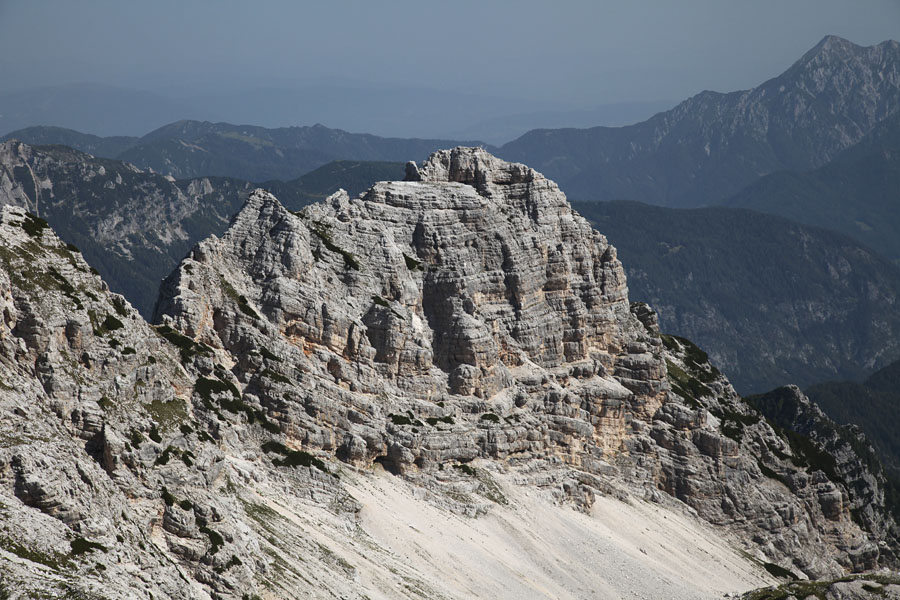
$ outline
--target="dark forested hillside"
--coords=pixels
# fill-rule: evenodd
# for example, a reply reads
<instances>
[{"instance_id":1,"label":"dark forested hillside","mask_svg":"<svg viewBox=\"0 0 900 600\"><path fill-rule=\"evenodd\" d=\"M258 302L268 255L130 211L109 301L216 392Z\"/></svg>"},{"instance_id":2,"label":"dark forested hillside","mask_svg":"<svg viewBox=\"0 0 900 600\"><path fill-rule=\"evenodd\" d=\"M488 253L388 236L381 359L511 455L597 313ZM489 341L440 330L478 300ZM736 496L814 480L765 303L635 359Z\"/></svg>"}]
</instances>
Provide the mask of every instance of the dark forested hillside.
<instances>
[{"instance_id":1,"label":"dark forested hillside","mask_svg":"<svg viewBox=\"0 0 900 600\"><path fill-rule=\"evenodd\" d=\"M741 392L764 391L789 382L805 385L830 379L856 379L900 356L900 268L845 236L752 211L725 208L671 209L628 202L605 203L575 203L575 207L615 244L626 270L632 299L646 301L658 310L662 329L697 341L727 373Z\"/></svg>"},{"instance_id":2,"label":"dark forested hillside","mask_svg":"<svg viewBox=\"0 0 900 600\"><path fill-rule=\"evenodd\" d=\"M135 144L141 138L125 136L102 137L60 127L48 126L34 126L12 132L3 136L0 141L5 141L16 139L31 145L63 145L102 158L114 158Z\"/></svg>"},{"instance_id":3,"label":"dark forested hillside","mask_svg":"<svg viewBox=\"0 0 900 600\"><path fill-rule=\"evenodd\" d=\"M318 125L307 127L288 127L272 129L257 126L195 121L178 121L155 130L140 138L119 137L105 138L56 127L33 127L12 132L3 137L3 141L15 139L31 145L65 145L99 157L115 158L158 173L182 179L208 176L229 177L257 182L272 180L290 181L335 160L382 162L422 161L434 150L456 146L460 143L450 140L387 138L366 134L357 134ZM465 142L476 146L480 142Z\"/></svg>"},{"instance_id":4,"label":"dark forested hillside","mask_svg":"<svg viewBox=\"0 0 900 600\"><path fill-rule=\"evenodd\" d=\"M896 262L900 262L900 115L896 115L881 123L856 145L839 154L833 161L812 172L783 171L766 176L743 190L726 203L731 206L744 207L779 215L801 222L842 232L878 251Z\"/></svg>"},{"instance_id":5,"label":"dark forested hillside","mask_svg":"<svg viewBox=\"0 0 900 600\"><path fill-rule=\"evenodd\" d=\"M861 383L850 381L821 383L812 386L806 390L807 395L837 422L856 424L865 432L880 455L882 461L895 477L900 477L900 437L897 433L900 426L900 361L896 361L881 369Z\"/></svg>"}]
</instances>

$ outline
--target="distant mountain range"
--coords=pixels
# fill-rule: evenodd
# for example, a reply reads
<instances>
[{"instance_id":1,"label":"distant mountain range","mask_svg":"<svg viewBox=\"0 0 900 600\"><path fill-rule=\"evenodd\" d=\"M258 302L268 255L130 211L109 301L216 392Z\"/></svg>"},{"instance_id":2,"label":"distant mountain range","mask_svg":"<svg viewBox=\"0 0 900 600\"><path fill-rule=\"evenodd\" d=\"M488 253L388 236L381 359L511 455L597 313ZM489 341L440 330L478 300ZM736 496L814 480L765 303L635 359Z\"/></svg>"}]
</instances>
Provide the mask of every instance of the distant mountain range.
<instances>
[{"instance_id":1,"label":"distant mountain range","mask_svg":"<svg viewBox=\"0 0 900 600\"><path fill-rule=\"evenodd\" d=\"M833 161L811 172L782 171L763 177L740 192L728 201L727 205L747 208L783 216L801 222L842 232L880 252L900 264L900 114L895 114L878 125L857 144L840 153Z\"/></svg>"},{"instance_id":2,"label":"distant mountain range","mask_svg":"<svg viewBox=\"0 0 900 600\"><path fill-rule=\"evenodd\" d=\"M561 96L551 102L539 101L520 95L514 97L477 94L416 87L401 87L362 82L308 82L292 85L242 88L211 84L197 85L197 89L171 88L151 92L93 83L61 85L0 92L0 135L37 125L51 125L105 136L140 135L175 121L189 119L236 123L252 123L267 127L321 123L329 127L390 137L480 139L493 144L505 143L537 127L589 127L599 125L616 126L638 122L674 105L675 101L599 103L593 106L569 106Z\"/></svg>"},{"instance_id":3,"label":"distant mountain range","mask_svg":"<svg viewBox=\"0 0 900 600\"><path fill-rule=\"evenodd\" d=\"M665 208L630 202L573 203L573 207L609 238L625 265L632 300L646 301L658 311L662 330L695 340L704 347L742 393L760 392L790 382L804 386L830 379L858 379L900 356L900 267L843 235L748 210L717 207L690 210Z\"/></svg>"},{"instance_id":4,"label":"distant mountain range","mask_svg":"<svg viewBox=\"0 0 900 600\"><path fill-rule=\"evenodd\" d=\"M893 40L871 47L860 47L838 37L828 36L782 74L751 90L728 93L703 92L644 122L621 128L597 127L589 129L534 130L503 146L498 152L503 158L527 163L557 181L573 200L600 201L624 199L674 207L693 207L721 203L764 175L783 170L817 169L860 140L881 121L895 113L900 105L900 44Z\"/></svg>"},{"instance_id":5,"label":"distant mountain range","mask_svg":"<svg viewBox=\"0 0 900 600\"><path fill-rule=\"evenodd\" d=\"M155 130L140 138L124 137L104 138L56 127L33 127L10 133L0 139L4 141L15 139L30 144L62 144L98 156L123 160L144 169L181 179L209 176L230 177L259 182L275 179L286 180L294 179L334 160L405 162L411 160L422 160L435 150L458 145L457 141L392 138L387 138L366 134L354 134L320 125L271 129L255 126L193 121L178 121ZM462 142L469 145L479 145L479 142Z\"/></svg>"},{"instance_id":6,"label":"distant mountain range","mask_svg":"<svg viewBox=\"0 0 900 600\"><path fill-rule=\"evenodd\" d=\"M499 146L515 139L532 129L594 127L600 124L609 127L618 127L640 122L677 104L675 101L658 101L654 102L627 102L602 105L594 108L577 110L549 110L520 114L508 114L479 121L467 127L447 132L439 137L448 137L452 139L479 139L495 146Z\"/></svg>"},{"instance_id":7,"label":"distant mountain range","mask_svg":"<svg viewBox=\"0 0 900 600\"><path fill-rule=\"evenodd\" d=\"M750 90L729 93L703 92L642 122L630 126L533 130L499 148L485 147L499 156L531 165L556 180L571 199L589 201L626 199L673 207L692 207L725 203L764 176L783 171L803 172L822 167L872 132L900 106L900 44L892 40L869 48L829 35L782 74ZM390 138L348 132L323 126L275 128L187 120L173 122L137 139L120 137L99 139L69 131L43 127L15 131L3 137L33 144L61 143L109 158L117 158L176 177L229 176L256 181L295 178L332 160L420 160L437 148L480 144L476 141ZM500 122L515 118L494 116L482 123L488 133ZM762 208L766 203L744 198L737 202ZM477 129L465 129L478 139ZM768 182L765 186L791 185Z\"/></svg>"},{"instance_id":8,"label":"distant mountain range","mask_svg":"<svg viewBox=\"0 0 900 600\"><path fill-rule=\"evenodd\" d=\"M123 152L138 144L141 138L133 136L118 136L104 137L55 126L34 126L13 132L2 137L0 141L18 140L30 145L63 145L87 153L99 158L107 158L114 159Z\"/></svg>"}]
</instances>

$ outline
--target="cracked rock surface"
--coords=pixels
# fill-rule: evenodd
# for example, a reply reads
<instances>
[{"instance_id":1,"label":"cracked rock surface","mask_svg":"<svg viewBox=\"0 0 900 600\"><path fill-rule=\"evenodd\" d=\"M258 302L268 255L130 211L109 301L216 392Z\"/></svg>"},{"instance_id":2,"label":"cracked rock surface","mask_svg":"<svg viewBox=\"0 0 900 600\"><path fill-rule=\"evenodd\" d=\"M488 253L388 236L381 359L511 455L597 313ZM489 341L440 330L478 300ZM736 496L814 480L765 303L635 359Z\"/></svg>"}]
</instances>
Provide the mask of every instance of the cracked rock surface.
<instances>
[{"instance_id":1,"label":"cracked rock surface","mask_svg":"<svg viewBox=\"0 0 900 600\"><path fill-rule=\"evenodd\" d=\"M12 206L2 212L0 364L0 500L3 512L0 557L5 589L111 598L144 597L492 597L491 586L473 589L448 555L456 547L449 543L410 559L394 544L426 526L402 523L421 506L509 540L526 534L511 527L490 530L496 519L522 527L538 499L555 528L534 528L546 545L582 516L584 536L601 535L589 524L626 506L646 519L671 517L721 539L721 574L697 576L708 556L681 568L678 597L708 597L773 581L762 567L768 563L804 577L838 576L894 563L895 525L885 505L883 476L865 463L865 442L830 443L833 424L816 412L796 431L740 397L694 344L660 333L652 308L629 303L625 275L614 248L571 208L555 184L524 165L503 162L480 149L458 148L436 153L422 166L408 165L406 182L380 182L356 199L339 192L295 215L264 191L255 191L221 238L211 237L197 245L163 284L151 327L37 219ZM606 567L540 583L560 598L660 584L664 570L651 551L640 550L633 564L649 575L625 580ZM540 586L510 560L498 574L538 598ZM575 543L559 546L570 561L586 560ZM523 543L504 547L542 561Z\"/></svg>"}]
</instances>

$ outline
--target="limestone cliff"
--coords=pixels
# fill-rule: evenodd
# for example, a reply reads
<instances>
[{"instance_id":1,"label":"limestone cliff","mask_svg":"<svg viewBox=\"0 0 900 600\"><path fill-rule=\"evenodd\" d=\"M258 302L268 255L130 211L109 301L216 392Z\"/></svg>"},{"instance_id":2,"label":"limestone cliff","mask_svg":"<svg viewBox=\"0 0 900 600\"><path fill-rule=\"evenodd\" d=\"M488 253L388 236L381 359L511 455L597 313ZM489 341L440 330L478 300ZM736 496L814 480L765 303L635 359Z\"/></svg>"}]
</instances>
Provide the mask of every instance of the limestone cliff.
<instances>
[{"instance_id":1,"label":"limestone cliff","mask_svg":"<svg viewBox=\"0 0 900 600\"><path fill-rule=\"evenodd\" d=\"M356 199L341 192L294 215L267 192L255 191L223 236L202 241L163 284L152 328L123 299L108 292L79 256L22 209L4 208L0 379L4 427L0 455L0 501L5 512L0 547L4 592L20 588L53 595L225 598L352 597L583 597L637 593L691 599L758 587L784 571L816 577L870 569L893 560L893 527L878 477L848 477L851 468L869 468L842 449L839 472L820 468L828 449L813 430L791 434L739 397L695 345L660 334L652 309L628 301L625 277L614 248L571 209L556 185L524 165L505 163L476 148L437 152L422 166L409 165L406 182L381 182ZM872 514L857 512L862 501L879 505Z\"/></svg>"}]
</instances>

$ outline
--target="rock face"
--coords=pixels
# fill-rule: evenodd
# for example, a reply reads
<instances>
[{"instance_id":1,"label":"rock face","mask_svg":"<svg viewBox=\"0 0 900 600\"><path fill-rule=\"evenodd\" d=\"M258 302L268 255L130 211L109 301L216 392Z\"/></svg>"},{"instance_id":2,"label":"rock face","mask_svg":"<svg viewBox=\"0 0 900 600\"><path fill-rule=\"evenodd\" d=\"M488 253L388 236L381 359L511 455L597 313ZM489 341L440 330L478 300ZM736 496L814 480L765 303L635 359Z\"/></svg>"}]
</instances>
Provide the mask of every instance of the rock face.
<instances>
[{"instance_id":1,"label":"rock face","mask_svg":"<svg viewBox=\"0 0 900 600\"><path fill-rule=\"evenodd\" d=\"M828 479L819 473L789 489L774 472L797 473L790 444L737 396L721 376L698 366L706 384L685 365L678 341L667 352L685 397L669 392L664 352L650 312L641 313L650 328L630 312L622 269L611 246L569 208L556 186L525 166L505 163L479 150L459 149L434 154L421 168L410 165L406 182L380 183L356 200L341 194L292 215L267 193L255 193L223 238L203 241L164 284L157 312L163 322L231 356L241 385L273 415L293 443L361 465L376 461L427 483L429 471L442 464L489 457L522 466L561 461L575 469L565 491L587 504L605 475L615 472L648 489L661 488L695 507L708 521L740 528L764 546L772 559L791 559L795 568L816 576L875 565L878 548L852 521L848 505L811 501ZM811 548L819 543L835 549L827 558ZM287 389L300 390L294 403L283 401Z\"/></svg>"},{"instance_id":2,"label":"rock face","mask_svg":"<svg viewBox=\"0 0 900 600\"><path fill-rule=\"evenodd\" d=\"M3 395L0 502L16 519L4 521L0 567L14 585L61 596L64 590L118 599L139 588L159 597L396 597L497 597L487 577L457 570L452 553L430 572L424 538L397 554L389 543L432 521L415 521L421 505L457 515L456 529L520 511L573 523L575 507L587 521L551 535L592 535L598 505L666 515L730 540L715 548L747 589L773 580L761 567L817 578L892 564L895 542L878 477L868 475L858 450L841 448L837 470L820 467L830 447L817 424L790 434L744 401L691 342L661 335L652 309L628 302L625 278L614 248L569 207L556 185L523 165L506 163L476 148L437 152L422 166L409 165L405 182L381 182L354 200L341 192L294 215L261 189L253 194L222 237L203 240L164 283L151 329L36 220L17 209L3 209L5 329L0 329L0 381L16 382ZM560 569L542 560L540 543L523 567L501 569L527 596L619 594L630 588L653 594L646 581L686 580L682 574L650 571L645 581L603 586L594 568L575 575L576 587L544 587L521 574L521 569ZM501 527L510 552L547 532L543 517L531 532ZM673 597L709 597L718 576L700 568L709 580ZM369 493L378 465L395 474L380 497ZM416 503L384 504L408 485ZM535 497L567 504L534 514ZM480 546L470 535L456 550L463 557ZM674 543L665 552L688 555L694 550ZM854 513L865 501L874 507L861 518ZM729 543L750 553L741 559Z\"/></svg>"},{"instance_id":3,"label":"rock face","mask_svg":"<svg viewBox=\"0 0 900 600\"><path fill-rule=\"evenodd\" d=\"M630 415L650 418L665 397L665 370L658 343L630 313L622 268L611 245L570 209L556 186L527 167L502 162L479 150L436 153L422 169L410 168L410 181L379 183L356 201L341 193L294 216L267 193L255 192L223 238L203 241L164 284L157 313L165 323L234 357L249 386L262 401L275 395L285 377L309 397L295 404L267 407L284 413L283 424L302 441L366 463L379 458L400 470L483 456L502 458L528 451L564 455L567 462L589 462L619 450ZM431 419L448 426L422 425L417 435L407 426ZM323 413L306 405L334 397ZM265 348L278 359L253 358ZM279 372L279 378L258 376L267 371ZM373 418L387 424L373 429Z\"/></svg>"},{"instance_id":4,"label":"rock face","mask_svg":"<svg viewBox=\"0 0 900 600\"><path fill-rule=\"evenodd\" d=\"M3 513L0 525L3 591L13 597L23 588L28 596L60 597L64 592L94 592L113 597L125 597L135 588L137 572L155 594L176 598L191 596L170 559L157 553L151 541L159 514L159 480L144 469L154 458L146 436L170 435L175 418L188 415L190 382L170 344L158 336L121 296L111 294L76 251L72 251L48 229L46 223L17 207L6 206L0 214L0 316L0 501Z\"/></svg>"},{"instance_id":5,"label":"rock face","mask_svg":"<svg viewBox=\"0 0 900 600\"><path fill-rule=\"evenodd\" d=\"M888 532L895 536L897 532L891 529L893 517L885 508L894 508L885 500L886 484L884 472L876 466L878 462L873 449L860 429L853 425L840 426L827 417L818 406L794 386L786 386L750 399L774 426L787 430L789 439L797 440L800 435L808 440L806 453L808 461L812 462L833 481L845 483L849 496L834 500L848 503L854 520L871 530ZM895 539L883 546L882 552L895 552L897 547Z\"/></svg>"}]
</instances>

